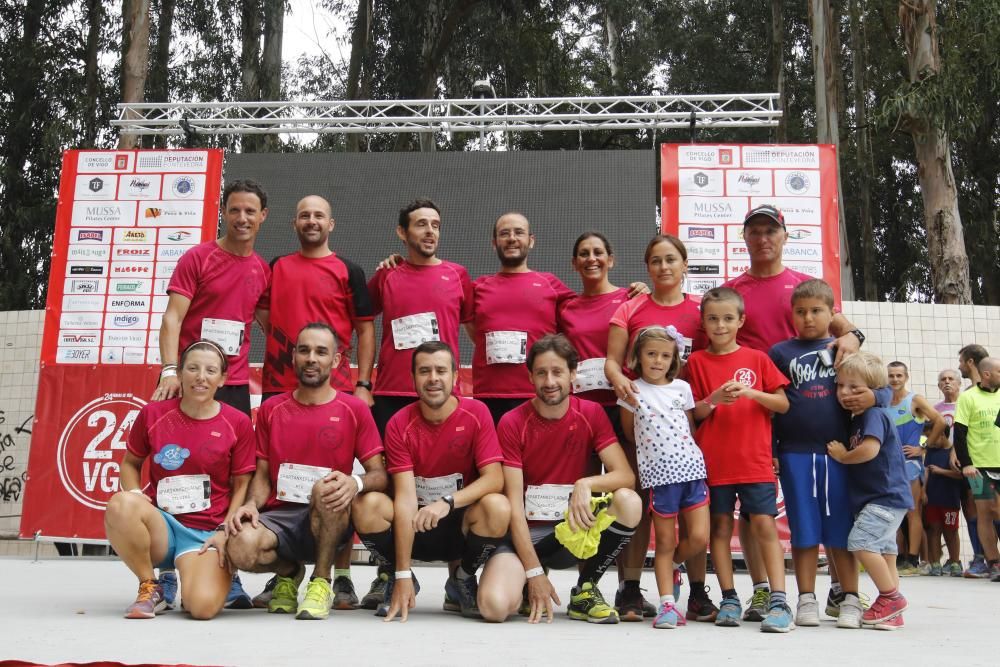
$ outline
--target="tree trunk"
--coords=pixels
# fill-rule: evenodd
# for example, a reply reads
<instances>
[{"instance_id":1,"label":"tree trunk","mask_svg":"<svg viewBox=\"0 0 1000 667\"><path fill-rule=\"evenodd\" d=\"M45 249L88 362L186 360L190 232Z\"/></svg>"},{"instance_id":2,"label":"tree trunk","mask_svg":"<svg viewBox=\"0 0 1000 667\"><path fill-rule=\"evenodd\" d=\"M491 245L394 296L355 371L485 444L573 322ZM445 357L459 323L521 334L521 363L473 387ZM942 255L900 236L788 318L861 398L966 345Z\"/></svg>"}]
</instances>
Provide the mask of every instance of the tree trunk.
<instances>
[{"instance_id":1,"label":"tree trunk","mask_svg":"<svg viewBox=\"0 0 1000 667\"><path fill-rule=\"evenodd\" d=\"M127 48L123 54L122 67L122 102L127 103L140 103L144 101L144 93L149 61L149 26L150 0L125 0L123 7L123 19L128 28ZM118 149L130 149L137 147L138 139L136 135L124 133L120 136Z\"/></svg>"},{"instance_id":2,"label":"tree trunk","mask_svg":"<svg viewBox=\"0 0 1000 667\"><path fill-rule=\"evenodd\" d=\"M358 0L357 12L352 32L351 53L348 73L346 94L347 100L357 100L362 89L362 78L370 81L369 53L372 31L373 0ZM346 151L351 152L358 152L361 135L357 133L349 133L346 138Z\"/></svg>"},{"instance_id":3,"label":"tree trunk","mask_svg":"<svg viewBox=\"0 0 1000 667\"><path fill-rule=\"evenodd\" d=\"M265 0L264 5L263 53L261 67L261 99L267 101L281 101L281 76L283 24L285 8L284 0ZM279 144L277 135L268 133L264 138L265 149L272 152L278 150Z\"/></svg>"},{"instance_id":4,"label":"tree trunk","mask_svg":"<svg viewBox=\"0 0 1000 667\"><path fill-rule=\"evenodd\" d=\"M932 125L929 119L911 115L905 119L907 128L913 137L927 234L928 252L935 302L952 304L971 304L971 291L968 260L964 243L964 235L958 207L958 196L952 166L949 138L946 132ZM926 77L936 75L940 68L936 20L936 3L932 0L905 0L898 5L903 38L906 48L910 82L915 85Z\"/></svg>"},{"instance_id":5,"label":"tree trunk","mask_svg":"<svg viewBox=\"0 0 1000 667\"><path fill-rule=\"evenodd\" d=\"M157 25L155 46L149 66L148 96L151 101L164 102L169 102L169 72L171 45L171 38L175 12L176 0L160 0L160 10ZM166 147L166 137L153 137L153 146Z\"/></svg>"},{"instance_id":6,"label":"tree trunk","mask_svg":"<svg viewBox=\"0 0 1000 667\"><path fill-rule=\"evenodd\" d=\"M241 101L253 102L261 100L260 81L260 50L261 28L261 9L260 0L241 0ZM258 135L243 135L240 139L241 152L250 153L259 151L260 142Z\"/></svg>"},{"instance_id":7,"label":"tree trunk","mask_svg":"<svg viewBox=\"0 0 1000 667\"><path fill-rule=\"evenodd\" d=\"M81 147L91 148L95 146L100 123L99 100L99 72L98 59L100 48L101 29L104 18L103 0L87 0L86 5L87 12L88 34L85 49L84 82L84 91L85 105L83 121Z\"/></svg>"},{"instance_id":8,"label":"tree trunk","mask_svg":"<svg viewBox=\"0 0 1000 667\"><path fill-rule=\"evenodd\" d=\"M620 30L618 21L614 14L611 2L605 2L604 11L604 23L607 52L611 83L611 95L620 95L623 88L621 78L621 59Z\"/></svg>"},{"instance_id":9,"label":"tree trunk","mask_svg":"<svg viewBox=\"0 0 1000 667\"><path fill-rule=\"evenodd\" d=\"M832 144L836 147L838 165L837 180L841 262L841 288L843 299L848 300L853 299L853 281L845 213L843 191L839 166L840 156L838 92L840 88L838 62L835 44L839 43L839 38L834 40L832 33L839 28L834 20L830 0L809 0L809 11L812 30L812 50L815 78L817 142L823 144Z\"/></svg>"},{"instance_id":10,"label":"tree trunk","mask_svg":"<svg viewBox=\"0 0 1000 667\"><path fill-rule=\"evenodd\" d=\"M867 83L865 74L867 69L867 42L862 32L860 0L850 0L850 11L851 48L853 55L854 108L856 131L856 164L858 179L858 197L859 219L862 232L861 253L864 300L875 301L879 300L876 274L875 270L877 255L874 245L871 205L872 163L872 151L866 105Z\"/></svg>"},{"instance_id":11,"label":"tree trunk","mask_svg":"<svg viewBox=\"0 0 1000 667\"><path fill-rule=\"evenodd\" d=\"M788 101L785 86L784 48L784 31L783 0L771 0L771 44L769 65L772 87L778 94L778 105L782 112L777 127L773 130L772 137L776 143L787 143L787 129L785 116L788 112L787 105Z\"/></svg>"}]
</instances>

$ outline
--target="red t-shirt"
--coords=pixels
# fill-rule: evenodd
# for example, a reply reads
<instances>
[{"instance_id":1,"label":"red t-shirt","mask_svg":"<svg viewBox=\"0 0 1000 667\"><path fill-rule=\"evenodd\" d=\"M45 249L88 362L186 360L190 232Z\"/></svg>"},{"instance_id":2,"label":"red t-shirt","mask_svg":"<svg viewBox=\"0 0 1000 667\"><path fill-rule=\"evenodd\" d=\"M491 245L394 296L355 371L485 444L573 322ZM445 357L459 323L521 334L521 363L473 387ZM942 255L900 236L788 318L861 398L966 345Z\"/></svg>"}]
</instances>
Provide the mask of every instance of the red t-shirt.
<instances>
[{"instance_id":1,"label":"red t-shirt","mask_svg":"<svg viewBox=\"0 0 1000 667\"><path fill-rule=\"evenodd\" d=\"M402 396L416 396L410 367L413 349L418 343L414 339L405 349L396 349L393 322L397 322L401 329L406 324L414 323L424 333L430 330L442 341L450 346L457 357L459 353L459 324L471 321L473 314L472 283L465 267L443 260L441 264L431 266L415 265L406 262L394 269L377 271L368 284L374 314L382 314L382 338L373 393L377 395ZM398 319L410 316L410 320L402 321Z\"/></svg>"},{"instance_id":2,"label":"red t-shirt","mask_svg":"<svg viewBox=\"0 0 1000 667\"><path fill-rule=\"evenodd\" d=\"M127 450L136 457L148 459L150 484L146 492L156 505L156 487L162 479L175 476L207 474L210 479L210 505L206 510L174 515L183 526L200 530L212 530L224 521L229 506L232 477L253 472L255 468L253 430L249 417L229 405L220 403L220 412L214 417L202 420L190 418L180 410L180 398L147 403L139 412L129 434Z\"/></svg>"},{"instance_id":3,"label":"red t-shirt","mask_svg":"<svg viewBox=\"0 0 1000 667\"><path fill-rule=\"evenodd\" d=\"M190 305L180 327L178 354L190 344L201 338L202 321L206 318L221 319L245 323L242 343L238 354L228 357L227 385L245 385L249 383L248 355L250 344L250 331L255 312L267 287L271 272L265 261L255 253L245 257L232 254L222 249L215 240L194 246L181 256L171 277L167 289L189 299Z\"/></svg>"},{"instance_id":4,"label":"red t-shirt","mask_svg":"<svg viewBox=\"0 0 1000 667\"><path fill-rule=\"evenodd\" d=\"M303 405L289 392L265 401L258 411L256 423L256 457L268 460L271 485L271 494L262 509L293 505L276 499L278 474L282 462L329 468L351 475L355 458L362 462L384 451L370 408L361 400L343 392L337 392L333 400L321 405Z\"/></svg>"},{"instance_id":5,"label":"red t-shirt","mask_svg":"<svg viewBox=\"0 0 1000 667\"><path fill-rule=\"evenodd\" d=\"M327 323L336 333L340 344L341 362L331 375L331 385L339 391L351 392L355 389L350 370L351 340L355 321L372 320L374 316L363 270L355 264L334 254L318 259L303 257L300 252L280 257L272 263L271 284L263 299L263 307L269 309L271 333L267 338L262 380L263 392L281 392L294 390L299 385L294 371L293 354L298 334L302 327L311 322Z\"/></svg>"},{"instance_id":6,"label":"red t-shirt","mask_svg":"<svg viewBox=\"0 0 1000 667\"><path fill-rule=\"evenodd\" d=\"M628 299L628 289L620 288L610 293L593 296L578 295L561 303L557 315L557 329L570 340L577 352L581 362L591 359L602 359L606 357L608 337L608 323L611 317ZM617 398L612 390L592 390L577 394L580 398L597 402L603 405L616 405Z\"/></svg>"},{"instance_id":7,"label":"red t-shirt","mask_svg":"<svg viewBox=\"0 0 1000 667\"><path fill-rule=\"evenodd\" d=\"M556 313L558 304L576 295L553 274L538 272L499 273L478 278L474 282L474 318L476 339L473 360L473 389L475 396L483 398L528 398L534 396L534 389L524 362L487 364L487 340L492 332L509 332L522 339L521 357L525 357L534 342L545 335L556 332Z\"/></svg>"},{"instance_id":8,"label":"red t-shirt","mask_svg":"<svg viewBox=\"0 0 1000 667\"><path fill-rule=\"evenodd\" d=\"M772 463L772 437L771 412L752 399L741 398L731 405L718 405L696 430L695 438L703 452L710 486L775 481ZM760 391L771 393L789 384L788 380L777 368L765 353L746 347L741 347L735 351L721 356L702 351L692 353L685 368L695 401L700 401L730 380L735 380Z\"/></svg>"},{"instance_id":9,"label":"red t-shirt","mask_svg":"<svg viewBox=\"0 0 1000 667\"><path fill-rule=\"evenodd\" d=\"M525 488L530 485L559 484L572 484L587 475L591 455L617 442L617 438L603 407L596 403L571 396L568 412L558 420L545 419L538 414L530 400L505 414L498 423L498 434L506 466L522 469Z\"/></svg>"},{"instance_id":10,"label":"red t-shirt","mask_svg":"<svg viewBox=\"0 0 1000 667\"><path fill-rule=\"evenodd\" d=\"M683 302L673 306L663 306L658 304L647 294L642 294L622 304L610 319L610 324L626 330L629 338L626 359L636 336L643 328L650 326L663 326L672 325L690 342L690 346L686 351L682 351L682 355L685 359L691 351L703 349L706 344L706 338L701 325L699 299L685 293Z\"/></svg>"},{"instance_id":11,"label":"red t-shirt","mask_svg":"<svg viewBox=\"0 0 1000 667\"><path fill-rule=\"evenodd\" d=\"M463 488L479 478L479 470L489 464L503 461L502 455L489 410L484 404L472 398L457 397L459 406L442 424L433 424L425 420L420 410L420 402L413 403L396 413L387 423L385 435L385 450L388 473L393 474L410 471L416 476L430 478L459 473L463 474Z\"/></svg>"},{"instance_id":12,"label":"red t-shirt","mask_svg":"<svg viewBox=\"0 0 1000 667\"><path fill-rule=\"evenodd\" d=\"M746 346L766 353L775 344L796 336L792 318L791 295L797 285L812 278L808 275L786 268L782 272L774 276L761 278L745 273L725 283L723 287L729 287L740 293L744 300L746 317L745 322L738 332L737 341L740 345ZM839 305L834 312L839 312Z\"/></svg>"}]
</instances>

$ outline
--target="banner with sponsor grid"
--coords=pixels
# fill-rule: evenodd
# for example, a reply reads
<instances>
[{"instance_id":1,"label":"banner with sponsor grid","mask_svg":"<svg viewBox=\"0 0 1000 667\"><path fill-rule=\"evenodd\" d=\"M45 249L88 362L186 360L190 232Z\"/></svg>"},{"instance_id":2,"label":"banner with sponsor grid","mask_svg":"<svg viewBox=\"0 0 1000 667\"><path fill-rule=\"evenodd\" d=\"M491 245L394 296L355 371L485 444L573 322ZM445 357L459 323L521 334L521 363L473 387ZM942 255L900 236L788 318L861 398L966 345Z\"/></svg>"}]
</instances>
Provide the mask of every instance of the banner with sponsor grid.
<instances>
[{"instance_id":1,"label":"banner with sponsor grid","mask_svg":"<svg viewBox=\"0 0 1000 667\"><path fill-rule=\"evenodd\" d=\"M661 148L661 229L680 238L689 250L687 292L700 294L742 274L749 268L749 256L743 240L742 220L748 210L764 204L774 205L784 213L788 235L783 258L785 267L828 281L840 301L841 282L836 153L833 145L663 144Z\"/></svg>"},{"instance_id":2,"label":"banner with sponsor grid","mask_svg":"<svg viewBox=\"0 0 1000 667\"><path fill-rule=\"evenodd\" d=\"M103 510L108 498L117 490L119 466L132 422L154 389L159 367L159 328L168 299L166 288L179 257L194 245L217 237L223 156L220 149L190 150L65 151L63 158L40 363L40 378L20 535L93 539L103 538Z\"/></svg>"}]
</instances>

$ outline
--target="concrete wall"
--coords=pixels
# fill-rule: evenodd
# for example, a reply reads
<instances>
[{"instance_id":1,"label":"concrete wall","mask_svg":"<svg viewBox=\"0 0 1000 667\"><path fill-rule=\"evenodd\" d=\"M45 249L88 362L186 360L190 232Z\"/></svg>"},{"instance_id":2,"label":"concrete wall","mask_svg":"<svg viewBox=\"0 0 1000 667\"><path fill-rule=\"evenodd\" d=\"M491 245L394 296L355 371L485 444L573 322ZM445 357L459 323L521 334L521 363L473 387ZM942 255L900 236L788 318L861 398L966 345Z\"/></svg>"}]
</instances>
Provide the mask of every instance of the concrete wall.
<instances>
[{"instance_id":1,"label":"concrete wall","mask_svg":"<svg viewBox=\"0 0 1000 667\"><path fill-rule=\"evenodd\" d=\"M884 361L901 360L911 368L911 388L935 403L941 398L936 386L937 373L944 368L957 368L957 350L965 344L980 343L996 354L1000 354L1000 307L860 302L844 302L843 313L867 335L865 349L881 356ZM42 311L0 312L0 555L33 553L33 547L4 540L17 535L20 516L38 377L38 365L44 316L43 310ZM968 544L963 530L963 557L967 558Z\"/></svg>"}]
</instances>

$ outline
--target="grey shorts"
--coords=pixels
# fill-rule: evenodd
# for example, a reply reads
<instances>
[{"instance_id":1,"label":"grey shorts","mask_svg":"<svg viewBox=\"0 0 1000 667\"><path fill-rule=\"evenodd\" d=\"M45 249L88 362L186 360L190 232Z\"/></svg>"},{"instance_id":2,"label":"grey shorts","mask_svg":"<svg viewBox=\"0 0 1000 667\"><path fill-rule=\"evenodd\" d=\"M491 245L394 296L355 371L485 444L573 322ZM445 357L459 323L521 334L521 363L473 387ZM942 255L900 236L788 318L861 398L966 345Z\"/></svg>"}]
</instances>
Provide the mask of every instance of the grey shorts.
<instances>
[{"instance_id":1,"label":"grey shorts","mask_svg":"<svg viewBox=\"0 0 1000 667\"><path fill-rule=\"evenodd\" d=\"M291 506L274 508L260 513L259 518L260 523L276 535L278 543L277 551L280 558L289 562L311 563L315 561L315 542L310 523L310 506L305 504L288 504ZM350 543L354 530L350 521L336 548L338 552Z\"/></svg>"},{"instance_id":2,"label":"grey shorts","mask_svg":"<svg viewBox=\"0 0 1000 667\"><path fill-rule=\"evenodd\" d=\"M578 559L557 540L554 533L556 522L529 525L530 536L537 555L543 567L550 569L569 569L574 567L579 563ZM509 533L502 544L498 546L493 554L506 553L516 553Z\"/></svg>"},{"instance_id":3,"label":"grey shorts","mask_svg":"<svg viewBox=\"0 0 1000 667\"><path fill-rule=\"evenodd\" d=\"M906 516L908 510L899 508L892 508L870 503L862 508L855 518L853 526L848 537L847 549L852 552L861 551L884 554L897 554L896 533Z\"/></svg>"}]
</instances>

